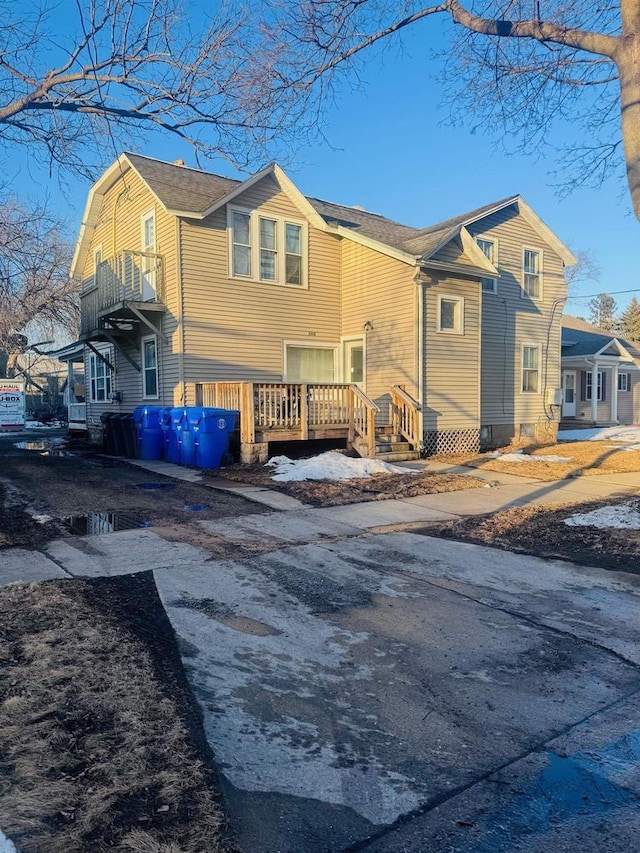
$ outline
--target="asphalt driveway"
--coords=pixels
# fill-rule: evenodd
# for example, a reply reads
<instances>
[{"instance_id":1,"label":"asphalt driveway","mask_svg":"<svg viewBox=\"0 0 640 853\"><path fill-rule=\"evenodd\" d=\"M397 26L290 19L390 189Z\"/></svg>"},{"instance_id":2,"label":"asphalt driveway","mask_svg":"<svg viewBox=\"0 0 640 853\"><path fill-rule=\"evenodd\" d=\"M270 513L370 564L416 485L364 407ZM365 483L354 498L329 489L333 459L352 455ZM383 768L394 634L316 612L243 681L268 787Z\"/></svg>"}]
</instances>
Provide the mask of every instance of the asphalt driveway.
<instances>
[{"instance_id":1,"label":"asphalt driveway","mask_svg":"<svg viewBox=\"0 0 640 853\"><path fill-rule=\"evenodd\" d=\"M638 589L631 578L408 533L353 536L324 543L293 545L244 561L215 561L155 571L156 583L180 641L187 673L204 714L206 731L221 773L232 825L246 853L293 853L323 851L529 850L577 823L584 835L588 824L609 821L608 835L618 846L597 845L599 850L627 850L616 829L629 833L640 787L640 712L635 709L640 685ZM543 789L550 779L564 789L563 773L575 772L580 769L581 788L568 804ZM585 770L579 762L587 744L591 765Z\"/></svg>"}]
</instances>

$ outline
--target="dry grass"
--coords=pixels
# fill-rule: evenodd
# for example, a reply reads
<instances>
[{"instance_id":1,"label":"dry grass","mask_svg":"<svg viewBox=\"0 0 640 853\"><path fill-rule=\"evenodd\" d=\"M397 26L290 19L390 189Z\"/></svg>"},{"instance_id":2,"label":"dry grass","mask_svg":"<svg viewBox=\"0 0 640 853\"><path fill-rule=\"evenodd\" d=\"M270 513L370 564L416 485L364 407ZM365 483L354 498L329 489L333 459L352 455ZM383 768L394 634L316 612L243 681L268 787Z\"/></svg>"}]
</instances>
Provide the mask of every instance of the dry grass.
<instances>
[{"instance_id":1,"label":"dry grass","mask_svg":"<svg viewBox=\"0 0 640 853\"><path fill-rule=\"evenodd\" d=\"M462 464L477 468L547 481L555 480L578 476L591 476L604 474L640 472L640 450L622 450L619 446L601 442L569 442L543 447L530 446L524 447L524 453L537 457L552 455L569 457L571 461L566 463L548 462L529 462L515 463L503 462L486 454L449 456L441 460L455 464ZM505 452L511 448L504 448Z\"/></svg>"},{"instance_id":2,"label":"dry grass","mask_svg":"<svg viewBox=\"0 0 640 853\"><path fill-rule=\"evenodd\" d=\"M3 686L0 692L0 825L22 853L101 853L115 850L137 853L211 853L228 849L222 843L223 814L197 739L192 711L185 711L186 693L176 669L173 640L159 616L144 628L154 587L137 575L134 592L128 578L11 585L0 590L0 662ZM126 587L127 608L141 604L129 623L120 617ZM166 671L161 682L157 675L164 659Z\"/></svg>"},{"instance_id":3,"label":"dry grass","mask_svg":"<svg viewBox=\"0 0 640 853\"><path fill-rule=\"evenodd\" d=\"M441 493L482 487L485 482L473 477L450 474L419 473L393 474L379 474L366 478L360 478L342 481L321 481L279 482L272 479L273 469L260 465L236 466L220 471L220 478L248 484L262 486L283 492L313 506L331 506L378 500L398 499L420 495Z\"/></svg>"},{"instance_id":4,"label":"dry grass","mask_svg":"<svg viewBox=\"0 0 640 853\"><path fill-rule=\"evenodd\" d=\"M589 526L566 526L563 521L569 516L616 504L629 504L636 509L640 509L640 499L626 497L611 500L574 503L555 507L534 506L513 508L485 516L475 516L448 522L437 523L424 528L418 532L526 553L539 557L566 559L578 564L616 571L625 571L640 575L640 531L632 529L601 528Z\"/></svg>"}]
</instances>

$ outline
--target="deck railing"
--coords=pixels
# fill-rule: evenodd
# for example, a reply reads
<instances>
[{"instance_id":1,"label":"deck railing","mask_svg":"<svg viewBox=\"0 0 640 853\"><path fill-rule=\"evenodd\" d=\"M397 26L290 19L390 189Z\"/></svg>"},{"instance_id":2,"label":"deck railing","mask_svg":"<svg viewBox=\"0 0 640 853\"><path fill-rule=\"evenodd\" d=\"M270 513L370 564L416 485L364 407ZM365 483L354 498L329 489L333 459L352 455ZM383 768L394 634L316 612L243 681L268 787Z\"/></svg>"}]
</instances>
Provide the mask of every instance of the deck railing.
<instances>
[{"instance_id":1,"label":"deck railing","mask_svg":"<svg viewBox=\"0 0 640 853\"><path fill-rule=\"evenodd\" d=\"M74 430L83 430L87 428L86 411L86 403L70 403L68 406L68 428Z\"/></svg>"},{"instance_id":2,"label":"deck railing","mask_svg":"<svg viewBox=\"0 0 640 853\"><path fill-rule=\"evenodd\" d=\"M241 415L240 420L241 442L254 443L258 432L261 440L272 434L275 441L278 433L295 433L296 439L305 440L319 431L344 430L352 447L358 437L360 448L364 443L368 455L375 455L375 417L378 407L355 385L343 384L261 382L215 382L196 384L196 404L238 410Z\"/></svg>"},{"instance_id":3,"label":"deck railing","mask_svg":"<svg viewBox=\"0 0 640 853\"><path fill-rule=\"evenodd\" d=\"M401 434L410 444L413 450L419 449L421 438L419 430L419 403L407 393L402 386L394 385L391 390L391 420L393 432Z\"/></svg>"},{"instance_id":4,"label":"deck railing","mask_svg":"<svg viewBox=\"0 0 640 853\"><path fill-rule=\"evenodd\" d=\"M164 269L162 257L152 253L130 250L125 250L114 256L99 263L94 277L81 294L81 333L98 328L99 313L126 301L141 302L164 302Z\"/></svg>"}]
</instances>

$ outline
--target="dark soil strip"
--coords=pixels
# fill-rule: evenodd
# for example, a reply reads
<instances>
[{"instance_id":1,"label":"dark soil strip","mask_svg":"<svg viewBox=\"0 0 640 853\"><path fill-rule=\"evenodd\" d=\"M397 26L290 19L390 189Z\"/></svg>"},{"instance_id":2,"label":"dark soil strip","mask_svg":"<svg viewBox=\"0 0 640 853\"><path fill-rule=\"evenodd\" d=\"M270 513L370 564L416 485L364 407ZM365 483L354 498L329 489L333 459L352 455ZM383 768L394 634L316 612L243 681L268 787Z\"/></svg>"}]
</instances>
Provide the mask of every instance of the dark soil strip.
<instances>
[{"instance_id":1,"label":"dark soil strip","mask_svg":"<svg viewBox=\"0 0 640 853\"><path fill-rule=\"evenodd\" d=\"M104 853L115 850L139 853L226 853L234 849L227 831L211 754L204 736L200 714L185 677L173 632L150 572L133 576L11 585L0 590L0 812L0 825L22 853Z\"/></svg>"}]
</instances>

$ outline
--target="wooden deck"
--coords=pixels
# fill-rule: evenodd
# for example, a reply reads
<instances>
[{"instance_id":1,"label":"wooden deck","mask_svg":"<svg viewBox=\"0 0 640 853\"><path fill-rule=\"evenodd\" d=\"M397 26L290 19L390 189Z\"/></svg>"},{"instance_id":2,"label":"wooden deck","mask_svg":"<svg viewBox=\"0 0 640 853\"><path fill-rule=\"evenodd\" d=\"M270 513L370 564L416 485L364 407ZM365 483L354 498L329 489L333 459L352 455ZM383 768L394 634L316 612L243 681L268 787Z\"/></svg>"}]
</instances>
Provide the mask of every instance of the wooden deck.
<instances>
[{"instance_id":1,"label":"wooden deck","mask_svg":"<svg viewBox=\"0 0 640 853\"><path fill-rule=\"evenodd\" d=\"M269 443L284 441L305 441L315 439L345 439L348 447L367 457L382 455L377 449L381 447L379 436L380 431L396 434L411 455L417 454L420 443L417 403L398 385L391 389L391 423L383 425L376 424L379 407L356 384L326 384L259 382L214 382L196 384L196 404L240 411L240 436L242 461L246 462L267 460Z\"/></svg>"}]
</instances>

